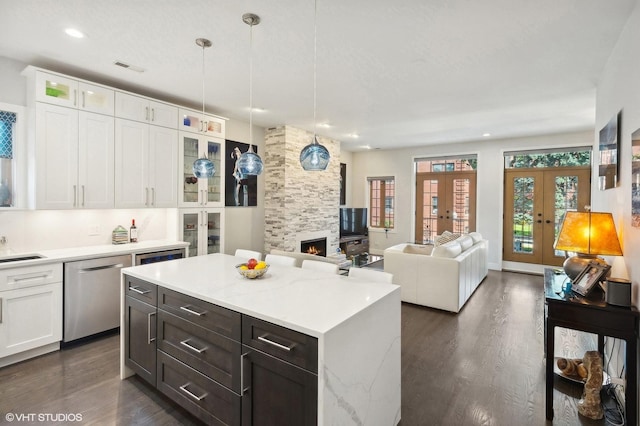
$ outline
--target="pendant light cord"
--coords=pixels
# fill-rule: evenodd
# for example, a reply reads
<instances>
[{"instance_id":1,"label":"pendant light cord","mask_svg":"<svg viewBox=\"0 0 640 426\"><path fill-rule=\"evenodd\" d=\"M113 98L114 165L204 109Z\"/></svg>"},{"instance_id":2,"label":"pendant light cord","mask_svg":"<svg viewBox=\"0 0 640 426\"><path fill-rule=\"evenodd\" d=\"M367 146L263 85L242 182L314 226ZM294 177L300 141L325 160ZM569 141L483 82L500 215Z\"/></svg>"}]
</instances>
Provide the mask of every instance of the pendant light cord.
<instances>
[{"instance_id":1,"label":"pendant light cord","mask_svg":"<svg viewBox=\"0 0 640 426\"><path fill-rule=\"evenodd\" d=\"M250 24L250 38L249 61L249 75L250 73L249 81L250 79L249 86L250 91L249 98L250 111L249 132L249 145L250 145L249 149L252 153L253 149L252 147L253 139L252 135L253 131L252 119L253 109L253 64L252 47L253 39L252 34L253 28L253 24Z\"/></svg>"},{"instance_id":2,"label":"pendant light cord","mask_svg":"<svg viewBox=\"0 0 640 426\"><path fill-rule=\"evenodd\" d=\"M316 118L317 98L317 0L314 0L314 55L313 74L313 78L314 82L313 87L314 92L313 99L314 104L313 107L314 131L314 135L313 142L315 145L317 142L317 122Z\"/></svg>"},{"instance_id":3,"label":"pendant light cord","mask_svg":"<svg viewBox=\"0 0 640 426\"><path fill-rule=\"evenodd\" d=\"M205 76L206 78L205 69L205 50L206 46L203 42L202 49L202 120L204 124L205 118Z\"/></svg>"}]
</instances>

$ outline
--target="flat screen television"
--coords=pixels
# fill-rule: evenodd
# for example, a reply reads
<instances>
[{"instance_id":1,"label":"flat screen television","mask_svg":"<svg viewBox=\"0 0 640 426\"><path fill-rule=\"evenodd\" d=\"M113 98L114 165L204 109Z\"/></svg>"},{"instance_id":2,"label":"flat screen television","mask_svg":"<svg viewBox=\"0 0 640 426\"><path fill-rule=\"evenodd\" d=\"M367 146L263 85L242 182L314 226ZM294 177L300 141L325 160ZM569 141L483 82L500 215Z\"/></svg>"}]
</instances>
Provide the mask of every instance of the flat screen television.
<instances>
[{"instance_id":1,"label":"flat screen television","mask_svg":"<svg viewBox=\"0 0 640 426\"><path fill-rule=\"evenodd\" d=\"M367 220L367 208L340 208L340 237L359 235L368 235Z\"/></svg>"}]
</instances>

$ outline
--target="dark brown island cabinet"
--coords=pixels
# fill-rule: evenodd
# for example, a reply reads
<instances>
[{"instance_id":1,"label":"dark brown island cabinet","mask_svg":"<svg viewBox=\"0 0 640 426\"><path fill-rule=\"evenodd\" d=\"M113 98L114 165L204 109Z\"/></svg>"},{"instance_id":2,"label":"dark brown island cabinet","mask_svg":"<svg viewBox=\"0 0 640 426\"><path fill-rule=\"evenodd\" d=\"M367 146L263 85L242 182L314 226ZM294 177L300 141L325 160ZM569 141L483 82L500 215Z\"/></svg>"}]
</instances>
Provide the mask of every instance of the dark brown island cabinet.
<instances>
[{"instance_id":1,"label":"dark brown island cabinet","mask_svg":"<svg viewBox=\"0 0 640 426\"><path fill-rule=\"evenodd\" d=\"M316 425L318 416L318 342L316 338L132 277L124 274L125 280L125 357L124 364L164 394L206 423L212 425Z\"/></svg>"}]
</instances>

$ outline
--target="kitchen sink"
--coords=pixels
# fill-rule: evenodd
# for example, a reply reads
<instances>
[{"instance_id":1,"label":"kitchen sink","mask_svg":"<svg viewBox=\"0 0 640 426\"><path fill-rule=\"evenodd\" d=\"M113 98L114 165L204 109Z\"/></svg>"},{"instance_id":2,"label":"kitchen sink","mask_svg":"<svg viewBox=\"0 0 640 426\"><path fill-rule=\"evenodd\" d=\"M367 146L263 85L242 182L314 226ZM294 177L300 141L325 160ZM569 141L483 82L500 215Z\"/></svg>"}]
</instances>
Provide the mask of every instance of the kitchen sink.
<instances>
[{"instance_id":1,"label":"kitchen sink","mask_svg":"<svg viewBox=\"0 0 640 426\"><path fill-rule=\"evenodd\" d=\"M6 263L20 261L39 259L43 258L45 257L37 254L24 254L22 255L17 255L4 257L0 257L0 263Z\"/></svg>"}]
</instances>

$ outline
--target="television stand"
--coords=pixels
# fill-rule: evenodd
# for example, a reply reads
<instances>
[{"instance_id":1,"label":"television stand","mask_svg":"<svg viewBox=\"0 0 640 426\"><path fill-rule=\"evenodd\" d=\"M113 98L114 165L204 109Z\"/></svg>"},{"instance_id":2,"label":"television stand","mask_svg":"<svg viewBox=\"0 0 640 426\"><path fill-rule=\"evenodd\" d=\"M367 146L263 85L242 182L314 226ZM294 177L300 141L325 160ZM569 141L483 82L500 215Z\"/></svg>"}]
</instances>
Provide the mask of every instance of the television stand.
<instances>
[{"instance_id":1,"label":"television stand","mask_svg":"<svg viewBox=\"0 0 640 426\"><path fill-rule=\"evenodd\" d=\"M339 241L339 245L341 250L346 256L349 259L354 256L369 252L369 241L368 236L362 235L353 235L351 236L347 236L341 237Z\"/></svg>"}]
</instances>

